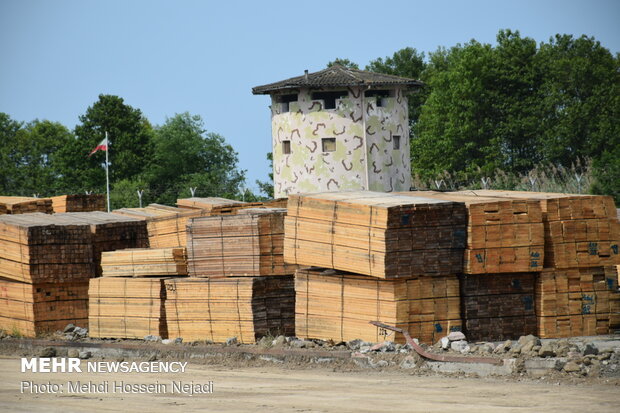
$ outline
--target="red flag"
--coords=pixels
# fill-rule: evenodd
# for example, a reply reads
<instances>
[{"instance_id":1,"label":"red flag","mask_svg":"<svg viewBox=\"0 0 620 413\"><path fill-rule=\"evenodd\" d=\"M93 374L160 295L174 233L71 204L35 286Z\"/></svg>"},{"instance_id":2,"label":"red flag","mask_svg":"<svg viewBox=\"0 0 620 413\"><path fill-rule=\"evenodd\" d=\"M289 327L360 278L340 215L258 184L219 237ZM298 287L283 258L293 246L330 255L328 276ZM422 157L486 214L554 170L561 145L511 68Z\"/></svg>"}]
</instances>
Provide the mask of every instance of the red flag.
<instances>
[{"instance_id":1,"label":"red flag","mask_svg":"<svg viewBox=\"0 0 620 413\"><path fill-rule=\"evenodd\" d=\"M107 151L108 147L108 143L107 138L104 138L91 152L89 155L89 157L99 150Z\"/></svg>"}]
</instances>

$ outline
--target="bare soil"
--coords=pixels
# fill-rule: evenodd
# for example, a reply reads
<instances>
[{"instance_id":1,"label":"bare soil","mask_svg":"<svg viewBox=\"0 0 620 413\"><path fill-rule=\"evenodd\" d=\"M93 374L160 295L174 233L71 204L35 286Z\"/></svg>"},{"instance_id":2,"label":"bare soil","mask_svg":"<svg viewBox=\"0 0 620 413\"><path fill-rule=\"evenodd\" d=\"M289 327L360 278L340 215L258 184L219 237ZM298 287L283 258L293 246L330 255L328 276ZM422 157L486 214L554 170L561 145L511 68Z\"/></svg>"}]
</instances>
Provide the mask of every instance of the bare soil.
<instances>
[{"instance_id":1,"label":"bare soil","mask_svg":"<svg viewBox=\"0 0 620 413\"><path fill-rule=\"evenodd\" d=\"M539 411L544 412L617 412L620 404L620 389L614 382L590 384L583 381L577 384L533 380L519 381L497 378L487 379L404 374L400 372L359 371L355 372L335 371L331 368L291 369L276 365L253 367L195 364L189 364L186 372L173 374L153 373L114 374L76 373L21 373L19 357L0 358L0 411L35 412L129 411L150 412L168 411L246 412L261 411L274 413L281 412L426 412L430 411L457 412ZM193 382L203 384L213 381L213 393L190 396L186 394L117 394L110 392L102 394L40 394L20 393L20 382L25 381L61 384L66 388L66 382L77 381L95 383L121 381L126 383L147 384L158 382L168 384L173 381Z\"/></svg>"}]
</instances>

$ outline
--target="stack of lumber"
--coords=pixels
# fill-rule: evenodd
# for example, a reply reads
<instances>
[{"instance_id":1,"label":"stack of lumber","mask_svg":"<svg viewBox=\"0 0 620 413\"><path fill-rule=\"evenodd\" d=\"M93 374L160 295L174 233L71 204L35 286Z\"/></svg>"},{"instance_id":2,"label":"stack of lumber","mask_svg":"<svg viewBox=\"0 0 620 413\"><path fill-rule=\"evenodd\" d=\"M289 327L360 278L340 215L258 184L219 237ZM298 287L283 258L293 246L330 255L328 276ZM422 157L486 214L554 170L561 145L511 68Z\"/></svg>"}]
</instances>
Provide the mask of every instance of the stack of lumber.
<instances>
[{"instance_id":1,"label":"stack of lumber","mask_svg":"<svg viewBox=\"0 0 620 413\"><path fill-rule=\"evenodd\" d=\"M207 215L206 211L199 209L187 209L171 207L157 204L151 204L145 208L125 208L111 211L116 214L143 220L147 223L147 227L150 247L155 248L186 247L187 239L186 226L190 218Z\"/></svg>"},{"instance_id":2,"label":"stack of lumber","mask_svg":"<svg viewBox=\"0 0 620 413\"><path fill-rule=\"evenodd\" d=\"M83 327L88 326L88 280L59 283L26 283L0 278L0 328L13 335L31 337L60 330L70 323Z\"/></svg>"},{"instance_id":3,"label":"stack of lumber","mask_svg":"<svg viewBox=\"0 0 620 413\"><path fill-rule=\"evenodd\" d=\"M225 215L197 218L191 219L188 228L188 261L190 276L195 277L242 276L293 275L297 266L284 263L283 249L284 237L284 218L287 210L270 208L240 210L238 215Z\"/></svg>"},{"instance_id":4,"label":"stack of lumber","mask_svg":"<svg viewBox=\"0 0 620 413\"><path fill-rule=\"evenodd\" d=\"M90 337L109 338L143 338L148 335L154 335L167 338L167 329L164 305L165 295L164 278L104 278L90 279L90 284L88 289L89 307L88 319L89 325L89 333Z\"/></svg>"},{"instance_id":5,"label":"stack of lumber","mask_svg":"<svg viewBox=\"0 0 620 413\"><path fill-rule=\"evenodd\" d=\"M63 223L54 216L40 213L18 215L8 215L0 216L0 276L23 282L32 283L86 280L92 276L93 268L92 234L88 225L72 223Z\"/></svg>"},{"instance_id":6,"label":"stack of lumber","mask_svg":"<svg viewBox=\"0 0 620 413\"><path fill-rule=\"evenodd\" d=\"M459 288L458 276L438 276L391 280L317 268L306 268L297 270L295 277L296 302L295 307L296 334L302 338L332 340L336 342L345 341L359 338L366 341L375 342L386 340L404 343L406 339L400 334L393 334L368 323L372 321L378 321L405 329L413 337L425 343L433 343L452 331L460 331L461 327Z\"/></svg>"},{"instance_id":7,"label":"stack of lumber","mask_svg":"<svg viewBox=\"0 0 620 413\"><path fill-rule=\"evenodd\" d=\"M75 194L73 195L63 195L49 198L52 200L53 212L57 213L72 212L79 212L102 211L106 211L106 202L104 194Z\"/></svg>"},{"instance_id":8,"label":"stack of lumber","mask_svg":"<svg viewBox=\"0 0 620 413\"><path fill-rule=\"evenodd\" d=\"M187 275L187 268L185 248L180 248L144 249L127 249L107 252L103 252L101 261L102 273L103 277L141 277L164 276L183 276Z\"/></svg>"},{"instance_id":9,"label":"stack of lumber","mask_svg":"<svg viewBox=\"0 0 620 413\"><path fill-rule=\"evenodd\" d=\"M47 198L16 197L9 196L0 196L0 214L21 214L37 212L51 214L53 211L52 203L51 199Z\"/></svg>"},{"instance_id":10,"label":"stack of lumber","mask_svg":"<svg viewBox=\"0 0 620 413\"><path fill-rule=\"evenodd\" d=\"M210 340L214 342L222 342L231 337L236 337L240 343L253 343L264 335L293 335L295 331L295 294L293 276L281 277L235 277L200 279L196 278L186 279L165 279L166 293L165 309L168 333L170 337L181 337L185 340Z\"/></svg>"},{"instance_id":11,"label":"stack of lumber","mask_svg":"<svg viewBox=\"0 0 620 413\"><path fill-rule=\"evenodd\" d=\"M388 279L411 277L415 275L446 275L461 272L466 236L466 209L463 203L453 202L420 197L372 192L341 192L301 195L290 195L288 203L288 214L285 220L285 233L284 254L286 263L325 267Z\"/></svg>"},{"instance_id":12,"label":"stack of lumber","mask_svg":"<svg viewBox=\"0 0 620 413\"><path fill-rule=\"evenodd\" d=\"M191 197L193 198L179 199L177 201L177 207L184 209L199 209L205 211L207 215L226 215L235 214L238 209L244 207L252 207L261 206L263 203L248 203L241 201L215 197L205 197L207 198Z\"/></svg>"},{"instance_id":13,"label":"stack of lumber","mask_svg":"<svg viewBox=\"0 0 620 413\"><path fill-rule=\"evenodd\" d=\"M101 256L104 251L112 251L129 248L143 248L148 247L148 236L145 222L137 219L104 212L77 212L75 213L65 213L55 214L49 218L50 222L68 225L86 225L90 226L92 237L93 261L96 278L101 276Z\"/></svg>"},{"instance_id":14,"label":"stack of lumber","mask_svg":"<svg viewBox=\"0 0 620 413\"><path fill-rule=\"evenodd\" d=\"M461 277L461 297L464 332L469 340L480 341L517 339L521 336L532 334L536 336L536 317L534 305L534 290L536 273L515 273L511 274L466 274Z\"/></svg>"},{"instance_id":15,"label":"stack of lumber","mask_svg":"<svg viewBox=\"0 0 620 413\"><path fill-rule=\"evenodd\" d=\"M612 333L620 327L620 292L618 292L618 278L615 266L604 267L544 270L539 276L536 283L535 300L538 334L542 338L579 336L598 335Z\"/></svg>"},{"instance_id":16,"label":"stack of lumber","mask_svg":"<svg viewBox=\"0 0 620 413\"><path fill-rule=\"evenodd\" d=\"M463 272L469 274L500 273L509 273L535 271L542 271L544 252L544 231L541 206L537 200L521 199L501 199L490 197L473 196L469 194L450 192L418 191L402 193L412 195L457 202L462 202L466 205L468 214L467 233L467 247L465 251Z\"/></svg>"},{"instance_id":17,"label":"stack of lumber","mask_svg":"<svg viewBox=\"0 0 620 413\"><path fill-rule=\"evenodd\" d=\"M501 198L524 199L536 200L540 203L543 213L543 220L545 232L545 251L544 268L582 268L620 264L620 224L617 217L617 212L612 198L608 196L602 196L512 191L504 191L478 190L464 192L469 194Z\"/></svg>"},{"instance_id":18,"label":"stack of lumber","mask_svg":"<svg viewBox=\"0 0 620 413\"><path fill-rule=\"evenodd\" d=\"M54 215L32 213L30 214L0 216L0 271L2 295L0 297L0 327L15 334L32 336L55 330L69 323L84 326L87 321L87 291L88 279L93 275L92 236L89 226L73 223L67 224L54 219Z\"/></svg>"}]
</instances>

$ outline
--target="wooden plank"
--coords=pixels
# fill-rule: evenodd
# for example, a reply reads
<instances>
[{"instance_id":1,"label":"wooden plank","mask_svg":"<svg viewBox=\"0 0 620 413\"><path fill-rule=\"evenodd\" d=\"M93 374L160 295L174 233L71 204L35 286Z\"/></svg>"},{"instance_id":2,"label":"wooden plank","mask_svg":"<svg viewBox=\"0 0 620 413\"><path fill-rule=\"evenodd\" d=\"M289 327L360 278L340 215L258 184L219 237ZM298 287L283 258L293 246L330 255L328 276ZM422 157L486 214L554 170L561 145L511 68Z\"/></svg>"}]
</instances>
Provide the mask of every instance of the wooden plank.
<instances>
[{"instance_id":1,"label":"wooden plank","mask_svg":"<svg viewBox=\"0 0 620 413\"><path fill-rule=\"evenodd\" d=\"M78 281L29 284L7 279L0 278L0 328L11 334L32 337L54 332L59 329L63 329L67 324L72 323L81 327L88 327L88 281Z\"/></svg>"},{"instance_id":2,"label":"wooden plank","mask_svg":"<svg viewBox=\"0 0 620 413\"><path fill-rule=\"evenodd\" d=\"M404 337L399 334L393 335L370 324L369 321L379 321L407 329L412 336L426 343L433 343L451 331L460 330L461 322L459 290L459 281L457 275L412 278L399 280L386 280L373 277L317 268L302 268L295 273L296 307L296 333L298 337L328 340L339 342L359 338L372 343L387 340L404 343Z\"/></svg>"},{"instance_id":3,"label":"wooden plank","mask_svg":"<svg viewBox=\"0 0 620 413\"><path fill-rule=\"evenodd\" d=\"M461 271L466 237L466 209L463 203L433 199L416 196L368 192L340 192L290 196L285 224L284 262L301 265L314 265L389 279L413 277L422 274L453 274Z\"/></svg>"}]
</instances>

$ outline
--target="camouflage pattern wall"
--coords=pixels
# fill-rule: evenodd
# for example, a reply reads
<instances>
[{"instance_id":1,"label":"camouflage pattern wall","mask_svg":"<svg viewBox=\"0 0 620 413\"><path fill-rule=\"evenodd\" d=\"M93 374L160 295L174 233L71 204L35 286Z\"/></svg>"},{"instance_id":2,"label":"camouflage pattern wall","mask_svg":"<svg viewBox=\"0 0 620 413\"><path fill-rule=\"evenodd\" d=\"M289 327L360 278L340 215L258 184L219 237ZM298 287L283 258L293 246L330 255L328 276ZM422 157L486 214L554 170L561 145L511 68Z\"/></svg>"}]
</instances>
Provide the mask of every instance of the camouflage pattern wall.
<instances>
[{"instance_id":1,"label":"camouflage pattern wall","mask_svg":"<svg viewBox=\"0 0 620 413\"><path fill-rule=\"evenodd\" d=\"M357 88L348 88L348 97L336 100L336 109L324 109L324 100L312 100L310 90L301 89L297 101L288 103L288 112L283 112L282 104L276 102L276 98L272 96L272 121L274 184L274 197L284 197L291 193L354 190L367 190L388 192L410 190L411 179L407 99L399 89L391 90L391 97L381 99L381 106L377 106L377 97L364 97L364 90ZM335 138L335 151L323 152L323 138ZM290 141L290 154L284 154L283 141ZM400 137L400 147L395 149L395 136Z\"/></svg>"}]
</instances>

